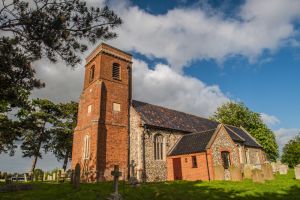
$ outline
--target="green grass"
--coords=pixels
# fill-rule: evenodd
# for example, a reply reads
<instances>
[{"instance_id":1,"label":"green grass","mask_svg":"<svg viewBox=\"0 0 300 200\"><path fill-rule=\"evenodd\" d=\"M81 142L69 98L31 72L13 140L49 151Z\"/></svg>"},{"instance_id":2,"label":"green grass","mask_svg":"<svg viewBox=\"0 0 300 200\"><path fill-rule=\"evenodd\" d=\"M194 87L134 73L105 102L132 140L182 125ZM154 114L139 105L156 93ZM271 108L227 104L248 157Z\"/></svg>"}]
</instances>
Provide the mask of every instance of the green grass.
<instances>
[{"instance_id":1,"label":"green grass","mask_svg":"<svg viewBox=\"0 0 300 200\"><path fill-rule=\"evenodd\" d=\"M169 200L194 200L199 199L203 200L232 199L247 199L251 200L268 199L273 200L284 199L293 200L300 199L300 181L294 179L294 173L291 169L287 175L276 175L276 180L271 181L267 181L263 184L254 183L250 180L246 180L242 182L216 181L208 182L194 182L182 181L146 184L134 189L126 184L123 188L122 182L120 185L120 192L125 200L137 200L135 199L146 200L160 199ZM69 183L60 184L52 183L35 183L36 189L34 190L9 193L0 193L0 200L6 200L18 199L27 200L35 200L39 199L44 200L54 200L58 199L71 200L79 200L106 199L112 191L112 182L105 182L107 183L89 184L81 184L79 190L73 189Z\"/></svg>"}]
</instances>

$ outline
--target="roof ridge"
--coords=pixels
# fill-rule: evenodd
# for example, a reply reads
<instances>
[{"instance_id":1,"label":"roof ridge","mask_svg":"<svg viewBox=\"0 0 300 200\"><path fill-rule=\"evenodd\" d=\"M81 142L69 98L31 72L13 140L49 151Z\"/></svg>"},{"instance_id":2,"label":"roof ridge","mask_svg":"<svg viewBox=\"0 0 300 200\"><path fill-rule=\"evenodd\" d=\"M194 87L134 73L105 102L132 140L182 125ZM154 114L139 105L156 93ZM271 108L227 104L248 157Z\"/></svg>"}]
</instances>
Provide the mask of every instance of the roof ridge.
<instances>
[{"instance_id":1,"label":"roof ridge","mask_svg":"<svg viewBox=\"0 0 300 200\"><path fill-rule=\"evenodd\" d=\"M179 112L184 114L200 118L213 122L220 124L219 122L211 120L207 118L195 115L195 114L188 113L186 112L180 111L173 109L169 108L159 105L154 104L141 101L137 100L133 100L135 99L131 100L134 101L142 103L147 104L161 108L166 109L173 111Z\"/></svg>"},{"instance_id":2,"label":"roof ridge","mask_svg":"<svg viewBox=\"0 0 300 200\"><path fill-rule=\"evenodd\" d=\"M194 132L183 135L183 137L187 136L200 134L203 133L207 133L207 132L216 130L216 128L213 129L205 130L206 131Z\"/></svg>"}]
</instances>

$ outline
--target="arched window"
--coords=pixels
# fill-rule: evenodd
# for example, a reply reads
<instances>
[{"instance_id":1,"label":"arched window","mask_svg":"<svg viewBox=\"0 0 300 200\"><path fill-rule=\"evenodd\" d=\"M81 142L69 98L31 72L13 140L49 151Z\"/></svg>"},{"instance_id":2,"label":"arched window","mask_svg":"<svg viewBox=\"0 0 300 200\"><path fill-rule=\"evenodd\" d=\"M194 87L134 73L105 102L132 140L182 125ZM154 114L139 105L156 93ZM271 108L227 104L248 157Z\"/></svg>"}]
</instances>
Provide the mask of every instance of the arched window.
<instances>
[{"instance_id":1,"label":"arched window","mask_svg":"<svg viewBox=\"0 0 300 200\"><path fill-rule=\"evenodd\" d=\"M164 149L163 140L163 136L159 134L156 134L154 137L154 159L157 160L163 160L164 152L163 154Z\"/></svg>"},{"instance_id":2,"label":"arched window","mask_svg":"<svg viewBox=\"0 0 300 200\"><path fill-rule=\"evenodd\" d=\"M93 65L90 69L89 78L89 82L92 82L94 80L95 72L95 65Z\"/></svg>"},{"instance_id":3,"label":"arched window","mask_svg":"<svg viewBox=\"0 0 300 200\"><path fill-rule=\"evenodd\" d=\"M230 165L230 155L228 151L225 151L221 152L222 163L224 168L224 169L228 169Z\"/></svg>"},{"instance_id":4,"label":"arched window","mask_svg":"<svg viewBox=\"0 0 300 200\"><path fill-rule=\"evenodd\" d=\"M117 63L113 63L112 70L112 75L113 79L121 80L120 79L120 65Z\"/></svg>"},{"instance_id":5,"label":"arched window","mask_svg":"<svg viewBox=\"0 0 300 200\"><path fill-rule=\"evenodd\" d=\"M84 143L83 156L84 159L89 159L90 151L90 137L89 135L85 135L84 139Z\"/></svg>"}]
</instances>

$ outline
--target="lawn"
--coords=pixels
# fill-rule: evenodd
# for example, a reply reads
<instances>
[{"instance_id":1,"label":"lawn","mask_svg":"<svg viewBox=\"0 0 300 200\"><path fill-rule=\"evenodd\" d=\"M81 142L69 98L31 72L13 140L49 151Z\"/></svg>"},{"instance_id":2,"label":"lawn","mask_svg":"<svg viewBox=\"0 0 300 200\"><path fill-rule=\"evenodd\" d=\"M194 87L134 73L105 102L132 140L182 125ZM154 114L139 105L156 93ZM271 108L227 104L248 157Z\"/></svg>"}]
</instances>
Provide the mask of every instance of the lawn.
<instances>
[{"instance_id":1,"label":"lawn","mask_svg":"<svg viewBox=\"0 0 300 200\"><path fill-rule=\"evenodd\" d=\"M127 185L120 184L120 192L125 200L133 200L137 199L144 200L160 199L169 200L189 200L200 199L204 200L231 199L268 199L275 200L279 199L300 200L300 180L294 180L294 173L291 169L287 175L276 175L276 180L268 181L263 184L253 183L249 179L242 182L217 181L207 182L192 182L182 181L146 184L137 188L133 188ZM69 183L60 184L50 183L34 183L36 189L30 191L12 192L0 193L0 200L6 200L18 199L27 200L35 200L39 199L44 200L54 200L58 199L71 200L87 200L98 199L96 200L106 199L112 191L112 182L107 183L89 184L81 184L78 190L73 189Z\"/></svg>"}]
</instances>

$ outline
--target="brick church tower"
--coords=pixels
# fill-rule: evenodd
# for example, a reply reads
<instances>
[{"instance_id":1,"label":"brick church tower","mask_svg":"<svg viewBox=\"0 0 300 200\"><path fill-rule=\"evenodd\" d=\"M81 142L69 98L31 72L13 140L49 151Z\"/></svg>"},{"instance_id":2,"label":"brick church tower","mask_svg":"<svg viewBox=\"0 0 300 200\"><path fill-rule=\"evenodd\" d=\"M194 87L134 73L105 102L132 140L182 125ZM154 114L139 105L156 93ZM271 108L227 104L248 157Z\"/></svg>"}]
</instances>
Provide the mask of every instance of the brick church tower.
<instances>
[{"instance_id":1,"label":"brick church tower","mask_svg":"<svg viewBox=\"0 0 300 200\"><path fill-rule=\"evenodd\" d=\"M85 74L83 91L80 97L78 115L78 122L74 132L72 158L72 170L78 163L81 168L81 180L91 182L112 179L111 174L114 165L119 165L120 170L124 173L122 177L127 177L128 172L129 138L129 111L131 103L131 76L132 56L129 54L103 43L102 42L86 59Z\"/></svg>"}]
</instances>

